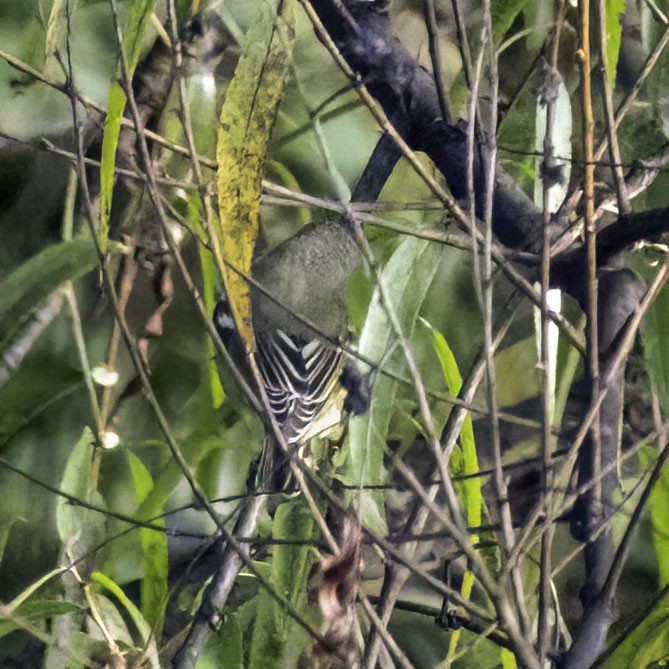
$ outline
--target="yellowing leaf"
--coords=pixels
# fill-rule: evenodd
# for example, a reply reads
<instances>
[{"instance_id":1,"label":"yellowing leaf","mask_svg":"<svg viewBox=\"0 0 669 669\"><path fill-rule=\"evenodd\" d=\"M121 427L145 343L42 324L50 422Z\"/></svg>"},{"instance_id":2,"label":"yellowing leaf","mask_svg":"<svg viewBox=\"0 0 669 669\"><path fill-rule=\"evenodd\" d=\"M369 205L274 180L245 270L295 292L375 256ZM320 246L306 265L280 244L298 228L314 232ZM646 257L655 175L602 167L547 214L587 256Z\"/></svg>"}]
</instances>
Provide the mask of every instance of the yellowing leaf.
<instances>
[{"instance_id":1,"label":"yellowing leaf","mask_svg":"<svg viewBox=\"0 0 669 669\"><path fill-rule=\"evenodd\" d=\"M215 229L214 250L238 330L248 352L255 352L255 340L251 325L250 288L244 276L250 275L252 257L258 231L261 184L270 135L282 96L289 69L289 62L294 34L292 0L279 2L277 13L272 12L270 2L260 3L258 19L250 29L240 61L229 87L221 113L217 145L219 222Z\"/></svg>"}]
</instances>

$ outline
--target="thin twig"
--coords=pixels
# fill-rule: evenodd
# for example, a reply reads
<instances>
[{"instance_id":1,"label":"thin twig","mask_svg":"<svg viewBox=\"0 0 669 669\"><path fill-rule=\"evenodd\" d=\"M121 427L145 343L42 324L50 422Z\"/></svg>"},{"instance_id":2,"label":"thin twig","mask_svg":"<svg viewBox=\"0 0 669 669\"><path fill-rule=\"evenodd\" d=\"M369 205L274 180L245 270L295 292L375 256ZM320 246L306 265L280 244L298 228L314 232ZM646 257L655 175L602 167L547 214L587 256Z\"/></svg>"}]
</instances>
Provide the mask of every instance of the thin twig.
<instances>
[{"instance_id":1,"label":"thin twig","mask_svg":"<svg viewBox=\"0 0 669 669\"><path fill-rule=\"evenodd\" d=\"M383 620L379 617L374 608L367 597L362 594L361 599L362 606L372 625L385 644L391 654L403 669L413 669L414 666L388 631L386 625Z\"/></svg>"},{"instance_id":2,"label":"thin twig","mask_svg":"<svg viewBox=\"0 0 669 669\"><path fill-rule=\"evenodd\" d=\"M388 119L386 115L379 105L349 66L342 56L308 0L300 0L316 32L340 68L355 86L355 90L374 117L382 130L391 136L409 163L435 196L441 201L448 212L463 231L475 235L480 246L484 244L483 234L477 229L472 232L468 217L454 199L437 181L418 156L408 145L397 130ZM540 306L540 299L528 281L509 263L499 245L494 243L491 253L493 259L512 283L522 291L535 305ZM565 333L569 340L580 350L585 350L580 336L566 324Z\"/></svg>"},{"instance_id":3,"label":"thin twig","mask_svg":"<svg viewBox=\"0 0 669 669\"><path fill-rule=\"evenodd\" d=\"M448 103L442 69L441 50L438 24L436 15L435 0L424 0L424 12L426 20L428 36L429 49L435 86L437 93L442 117L447 123L451 123L451 116Z\"/></svg>"},{"instance_id":4,"label":"thin twig","mask_svg":"<svg viewBox=\"0 0 669 669\"><path fill-rule=\"evenodd\" d=\"M456 494L452 484L446 463L442 457L442 453L438 436L420 372L413 353L404 335L402 327L385 285L378 272L373 254L366 238L362 232L360 226L356 226L356 236L364 257L374 276L378 291L391 328L401 348L418 400L420 412L438 469L450 514L457 526L461 528L466 526L461 514ZM379 636L373 635L366 651L365 661L370 667L375 665L379 648ZM381 619L384 624L388 623L392 610L392 604L391 600L386 600Z\"/></svg>"},{"instance_id":5,"label":"thin twig","mask_svg":"<svg viewBox=\"0 0 669 669\"><path fill-rule=\"evenodd\" d=\"M603 0L597 0L596 6L597 14L597 23L599 27L598 54L600 73L600 82L603 100L605 122L609 147L610 159L612 165L611 170L618 203L618 213L625 215L631 212L631 209L623 172L621 154L614 118L613 97L612 91L609 81L609 71L610 65L607 60L607 45L608 37L606 27L606 16L607 10Z\"/></svg>"},{"instance_id":6,"label":"thin twig","mask_svg":"<svg viewBox=\"0 0 669 669\"><path fill-rule=\"evenodd\" d=\"M508 261L507 256L516 258L517 252L510 252L496 245L493 251L493 259L502 269L511 282L519 288L539 307L539 297L535 294L528 281L518 273ZM62 92L66 92L62 85L51 82L29 66L10 54L0 50L0 57L4 57L11 66ZM145 129L144 136L160 146L184 157L192 157L188 148L179 145L152 131ZM560 314L552 314L551 316L571 343L583 352L585 348L580 336ZM444 191L432 180L418 158L412 159L413 153L400 138L399 143L419 175L445 195ZM74 92L76 99L86 107L102 114L106 113L105 109ZM157 182L193 190L195 186L168 179L156 177ZM224 348L216 338L215 329L212 325L207 331L216 343L219 354L227 360ZM143 181L147 178L123 168L118 168L116 173ZM199 155L199 162L203 167L215 170L217 166L214 161ZM291 192L284 188L263 180L263 188L270 191ZM309 204L311 200L310 196L298 193L291 193L292 198ZM132 128L132 121L124 118L121 126ZM98 164L100 163L84 156L83 160L85 164ZM344 71L350 75L355 83L355 77L348 68ZM69 152L54 148L54 150L70 156ZM313 204L331 209L333 205L321 205ZM363 100L371 101L368 94ZM365 89L356 85L356 90ZM326 40L326 44L331 44L331 40ZM396 131L393 137L399 137ZM344 62L343 67L347 67Z\"/></svg>"},{"instance_id":7,"label":"thin twig","mask_svg":"<svg viewBox=\"0 0 669 669\"><path fill-rule=\"evenodd\" d=\"M11 377L14 371L18 368L25 357L30 351L37 340L44 331L61 312L63 297L62 293L59 289L50 294L43 305L26 320L20 333L2 353L0 360L0 386L4 385Z\"/></svg>"},{"instance_id":8,"label":"thin twig","mask_svg":"<svg viewBox=\"0 0 669 669\"><path fill-rule=\"evenodd\" d=\"M246 554L246 550L227 530L201 490L172 433L169 425L155 396L141 357L123 314L118 307L118 302L114 285L107 269L104 256L97 245L97 240L94 234L100 262L107 289L129 351L144 391L145 396L154 413L172 455L182 472L194 496L212 519L230 547L240 556L242 562L266 589L269 595L284 607L288 615L292 618L310 635L317 640L322 641L321 635L305 620L283 596L279 595L264 576L260 574ZM140 117L130 84L128 66L123 50L120 49L121 70L126 87L127 100L135 124L142 163L147 172L149 189L149 193L159 217L165 223L165 214L153 175L153 169ZM79 136L80 175L88 211L89 226L93 227L93 217L83 165L83 150ZM123 43L115 0L110 0L112 15L119 45ZM76 98L72 96L73 115L76 114ZM79 128L75 118L75 128Z\"/></svg>"},{"instance_id":9,"label":"thin twig","mask_svg":"<svg viewBox=\"0 0 669 669\"><path fill-rule=\"evenodd\" d=\"M616 110L612 131L616 132L639 93L644 84L658 62L664 50L669 42L669 25L667 25L663 34L653 50L649 55L636 79L632 89L625 97ZM604 138L594 155L593 160L597 161L601 160L608 147L608 138Z\"/></svg>"},{"instance_id":10,"label":"thin twig","mask_svg":"<svg viewBox=\"0 0 669 669\"><path fill-rule=\"evenodd\" d=\"M487 396L491 445L495 473L493 479L501 529L503 553L505 557L513 548L515 539L506 482L503 474L501 444L499 428L497 390L492 331L494 289L492 267L492 255L493 233L492 229L493 203L496 176L497 154L496 136L497 132L498 77L497 60L493 37L492 14L490 0L485 0L484 5L487 39L484 48L487 53L491 94L489 117L486 127L487 141L485 164L485 186L483 272L483 298L484 342L486 358ZM505 565L510 571L511 595L515 610L513 614L507 613L502 622L518 646L517 651L524 662L531 666L537 665L537 659L526 641L529 624L524 604L522 576L519 566ZM500 588L500 611L506 611L509 606L506 589Z\"/></svg>"},{"instance_id":11,"label":"thin twig","mask_svg":"<svg viewBox=\"0 0 669 669\"><path fill-rule=\"evenodd\" d=\"M583 190L585 201L584 221L585 225L586 269L587 292L585 309L586 313L586 325L587 369L590 388L590 397L593 404L600 391L598 297L597 234L594 218L594 123L591 82L592 66L590 43L590 0L580 0L579 4L581 45L577 55L581 71L582 91L583 153L584 157ZM599 481L602 464L599 410L595 409L590 429L588 449L581 454L580 476L586 475L597 482L585 498L588 528L594 521L596 525L603 514L602 487Z\"/></svg>"},{"instance_id":12,"label":"thin twig","mask_svg":"<svg viewBox=\"0 0 669 669\"><path fill-rule=\"evenodd\" d=\"M540 367L543 379L542 388L542 421L541 440L542 458L541 481L542 499L545 517L549 517L552 500L553 480L553 468L552 459L555 446L551 428L553 421L555 389L555 375L552 365L549 347L551 327L549 317L549 304L551 245L551 225L552 213L549 193L552 183L545 177L542 184L543 224L543 235L541 265L541 321L540 344L541 352ZM542 537L540 557L540 576L538 606L538 640L539 660L542 665L546 662L548 650L550 629L549 612L552 601L551 561L554 525L550 524ZM553 135L556 119L556 105L557 97L550 89L557 84L550 80L546 85L547 94L545 98L546 110L546 122L543 146L543 166L551 164L554 158L555 148L553 142ZM563 0L552 37L552 45L550 57L550 69L556 72L562 25L567 2ZM549 72L548 77L552 77L552 72Z\"/></svg>"},{"instance_id":13,"label":"thin twig","mask_svg":"<svg viewBox=\"0 0 669 669\"><path fill-rule=\"evenodd\" d=\"M629 552L634 533L639 529L641 515L657 481L658 481L669 456L669 444L665 444L659 455L651 472L649 479L640 496L627 524L623 537L616 551L604 584L599 595L599 599L604 602L612 602L615 594L615 590L620 579L626 558Z\"/></svg>"},{"instance_id":14,"label":"thin twig","mask_svg":"<svg viewBox=\"0 0 669 669\"><path fill-rule=\"evenodd\" d=\"M615 352L611 355L604 373L601 378L600 389L589 408L572 440L570 448L562 462L560 471L557 475L555 490L563 490L562 501L566 497L567 483L569 475L573 468L581 446L588 433L598 411L608 392L610 384L619 373L622 366L632 348L638 330L644 317L652 305L660 291L669 278L669 257L668 255L643 298L628 321L623 331L619 337L619 342ZM524 550L536 534L536 525L542 515L541 507L537 507L528 517L521 537L510 559L517 559L519 551ZM609 466L607 465L597 478L599 482ZM563 502L557 502L555 507L560 508Z\"/></svg>"}]
</instances>

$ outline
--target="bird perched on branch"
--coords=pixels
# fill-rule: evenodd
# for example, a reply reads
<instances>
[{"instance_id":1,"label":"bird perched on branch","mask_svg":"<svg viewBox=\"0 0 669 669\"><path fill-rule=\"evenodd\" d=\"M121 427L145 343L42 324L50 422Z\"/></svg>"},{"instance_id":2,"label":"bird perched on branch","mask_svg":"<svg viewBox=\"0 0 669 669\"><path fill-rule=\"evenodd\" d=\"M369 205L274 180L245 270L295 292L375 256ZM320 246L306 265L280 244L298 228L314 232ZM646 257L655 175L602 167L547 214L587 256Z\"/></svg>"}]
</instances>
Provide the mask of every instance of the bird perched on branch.
<instances>
[{"instance_id":1,"label":"bird perched on branch","mask_svg":"<svg viewBox=\"0 0 669 669\"><path fill-rule=\"evenodd\" d=\"M350 226L346 221L329 221L309 224L294 236L254 262L252 269L253 278L260 288L251 286L252 323L257 343L257 362L271 412L288 446L298 447L338 422L342 404L341 399L344 389L348 394L342 406L353 413L364 413L368 405L366 389L357 369L347 362L339 344L348 336L348 288L351 275L361 263L361 256ZM216 306L214 322L224 343L231 350L240 343L227 302L224 298ZM286 456L275 448L275 482L280 487L285 477Z\"/></svg>"}]
</instances>

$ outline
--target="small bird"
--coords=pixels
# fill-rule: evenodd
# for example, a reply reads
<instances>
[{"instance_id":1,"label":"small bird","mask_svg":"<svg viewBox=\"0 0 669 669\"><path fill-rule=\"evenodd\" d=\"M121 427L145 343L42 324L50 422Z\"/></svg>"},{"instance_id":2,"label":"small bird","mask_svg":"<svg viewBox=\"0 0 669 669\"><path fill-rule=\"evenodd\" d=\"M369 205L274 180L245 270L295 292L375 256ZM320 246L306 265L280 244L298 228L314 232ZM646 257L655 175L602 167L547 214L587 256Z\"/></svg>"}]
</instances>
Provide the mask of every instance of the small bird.
<instances>
[{"instance_id":1,"label":"small bird","mask_svg":"<svg viewBox=\"0 0 669 669\"><path fill-rule=\"evenodd\" d=\"M257 343L257 363L271 411L288 446L298 447L338 422L341 406L336 400L340 389L348 391L343 407L355 413L365 413L368 403L364 382L356 368L346 362L339 343L348 337L348 288L351 275L361 263L360 251L352 236L352 230L346 221L327 221L307 225L294 236L254 262L252 268L253 279L266 290L267 294L252 286L251 291L252 322ZM240 343L227 302L223 298L217 305L213 319L223 341L230 351L235 339ZM275 450L275 466L277 486L285 477L286 458Z\"/></svg>"}]
</instances>

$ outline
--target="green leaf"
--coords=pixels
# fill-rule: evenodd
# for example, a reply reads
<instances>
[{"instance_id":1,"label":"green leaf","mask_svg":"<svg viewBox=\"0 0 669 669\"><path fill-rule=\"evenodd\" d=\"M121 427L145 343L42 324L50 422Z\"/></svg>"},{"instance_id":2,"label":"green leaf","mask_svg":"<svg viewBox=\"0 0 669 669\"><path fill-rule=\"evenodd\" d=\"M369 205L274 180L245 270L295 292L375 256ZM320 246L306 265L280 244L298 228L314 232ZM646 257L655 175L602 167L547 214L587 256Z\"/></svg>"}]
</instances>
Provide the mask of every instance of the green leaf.
<instances>
[{"instance_id":1,"label":"green leaf","mask_svg":"<svg viewBox=\"0 0 669 669\"><path fill-rule=\"evenodd\" d=\"M191 111L193 137L197 151L202 156L214 159L216 155L217 125L218 120L216 95L217 89L213 81L213 75L207 71L194 73L187 79L187 92L188 104ZM213 172L207 171L203 175L207 180L213 176Z\"/></svg>"},{"instance_id":2,"label":"green leaf","mask_svg":"<svg viewBox=\"0 0 669 669\"><path fill-rule=\"evenodd\" d=\"M665 286L661 291L649 310L642 324L641 331L641 337L643 345L643 354L646 369L656 389L664 417L669 416L669 288Z\"/></svg>"},{"instance_id":3,"label":"green leaf","mask_svg":"<svg viewBox=\"0 0 669 669\"><path fill-rule=\"evenodd\" d=\"M374 291L374 285L372 280L367 276L362 268L359 268L354 271L349 284L349 293L348 297L349 319L350 325L354 332L361 333L364 323Z\"/></svg>"},{"instance_id":4,"label":"green leaf","mask_svg":"<svg viewBox=\"0 0 669 669\"><path fill-rule=\"evenodd\" d=\"M517 665L516 661L515 656L511 651L505 648L500 648L500 657L503 669L517 669Z\"/></svg>"},{"instance_id":5,"label":"green leaf","mask_svg":"<svg viewBox=\"0 0 669 669\"><path fill-rule=\"evenodd\" d=\"M0 332L6 333L0 344L0 353L6 350L39 305L61 285L68 280L75 281L92 270L98 264L94 245L91 239L82 236L71 240L47 247L26 261L0 281Z\"/></svg>"},{"instance_id":6,"label":"green leaf","mask_svg":"<svg viewBox=\"0 0 669 669\"><path fill-rule=\"evenodd\" d=\"M502 40L518 15L522 10L528 0L495 0L491 5L494 42L498 46Z\"/></svg>"},{"instance_id":7,"label":"green leaf","mask_svg":"<svg viewBox=\"0 0 669 669\"><path fill-rule=\"evenodd\" d=\"M303 615L307 606L307 582L311 568L316 558L315 550L305 544L315 536L315 522L309 510L297 500L279 505L273 523L273 539L304 540L305 545L276 545L272 552L270 583L275 590ZM263 589L257 596L256 619L251 643L249 667L261 669L270 666L296 666L302 645L296 642L296 635L300 630L281 604L275 600Z\"/></svg>"},{"instance_id":8,"label":"green leaf","mask_svg":"<svg viewBox=\"0 0 669 669\"><path fill-rule=\"evenodd\" d=\"M28 425L55 404L75 394L83 388L81 373L64 366L56 364L37 369L24 363L0 389L0 448L4 447L20 429Z\"/></svg>"},{"instance_id":9,"label":"green leaf","mask_svg":"<svg viewBox=\"0 0 669 669\"><path fill-rule=\"evenodd\" d=\"M138 632L139 632L142 644L147 648L147 653L151 666L158 668L160 667L155 641L155 639L152 635L150 626L145 619L141 612L116 583L101 572L96 571L91 574L91 581L100 585L108 590L119 602L128 614Z\"/></svg>"},{"instance_id":10,"label":"green leaf","mask_svg":"<svg viewBox=\"0 0 669 669\"><path fill-rule=\"evenodd\" d=\"M213 314L215 306L216 298L215 292L218 284L215 266L211 255L204 247L199 246L199 254L201 266L203 285L203 300L208 314ZM213 341L207 335L205 343L207 349L206 374L209 381L209 385L211 394L211 403L214 409L218 409L222 405L225 398L225 394L221 382L216 363L216 352Z\"/></svg>"},{"instance_id":11,"label":"green leaf","mask_svg":"<svg viewBox=\"0 0 669 669\"><path fill-rule=\"evenodd\" d=\"M664 666L669 655L669 603L665 597L654 611L635 629L608 660L603 664L604 669L619 669L623 667L637 667Z\"/></svg>"},{"instance_id":12,"label":"green leaf","mask_svg":"<svg viewBox=\"0 0 669 669\"><path fill-rule=\"evenodd\" d=\"M524 26L532 32L526 37L525 43L528 53L534 55L543 45L555 21L556 8L554 4L549 2L533 2L526 3L523 9L523 16Z\"/></svg>"},{"instance_id":13,"label":"green leaf","mask_svg":"<svg viewBox=\"0 0 669 669\"><path fill-rule=\"evenodd\" d=\"M108 244L109 222L111 210L117 152L121 125L126 102L126 95L120 83L114 81L110 87L103 139L100 172L100 219L98 233L98 241L101 251L105 254ZM132 77L140 55L145 31L153 9L154 0L135 0L131 4L131 9L123 34L122 50L126 57L128 68L128 76ZM122 67L118 66L115 79L120 80L122 75Z\"/></svg>"},{"instance_id":14,"label":"green leaf","mask_svg":"<svg viewBox=\"0 0 669 669\"><path fill-rule=\"evenodd\" d=\"M12 611L20 607L36 592L44 585L55 577L60 575L64 572L64 568L57 568L41 577L36 581L31 584L4 607L4 611Z\"/></svg>"},{"instance_id":15,"label":"green leaf","mask_svg":"<svg viewBox=\"0 0 669 669\"><path fill-rule=\"evenodd\" d=\"M56 523L60 538L65 547L69 560L75 560L86 555L100 543L104 532L105 519L100 513L72 504L64 498L59 497L56 503ZM60 489L85 502L94 503L100 506L105 506L101 497L91 486L91 468L94 452L93 436L89 428L84 428L82 435L70 453L60 485Z\"/></svg>"},{"instance_id":16,"label":"green leaf","mask_svg":"<svg viewBox=\"0 0 669 669\"><path fill-rule=\"evenodd\" d=\"M606 31L607 35L606 48L607 80L608 86L614 87L616 78L618 58L619 58L622 30L622 17L625 12L626 0L606 0L605 4L606 20Z\"/></svg>"},{"instance_id":17,"label":"green leaf","mask_svg":"<svg viewBox=\"0 0 669 669\"><path fill-rule=\"evenodd\" d=\"M49 17L47 28L45 46L45 59L44 74L48 80L62 82L66 79L61 63L67 63L67 33L69 28L67 17L68 10L71 18L74 14L78 4L77 0L54 0Z\"/></svg>"},{"instance_id":18,"label":"green leaf","mask_svg":"<svg viewBox=\"0 0 669 669\"><path fill-rule=\"evenodd\" d=\"M397 382L378 372L374 379L370 408L367 415L352 417L349 426L349 445L346 464L342 478L349 485L380 485L386 483L387 473L383 462L389 425L394 410ZM439 246L423 240L407 238L399 245L381 274L380 279L396 313L405 338L411 337L422 305L431 282L437 269L440 253ZM381 362L386 354L397 342L378 289L373 298L360 340L359 349L363 356L374 361ZM353 493L353 501L364 524L373 531L383 535L386 531L383 494L379 491L360 490ZM391 357L403 367L403 357Z\"/></svg>"},{"instance_id":19,"label":"green leaf","mask_svg":"<svg viewBox=\"0 0 669 669\"><path fill-rule=\"evenodd\" d=\"M541 390L541 377L537 367L537 350L535 337L531 336L519 341L507 347L496 353L494 362L498 380L498 399L500 406L513 406L526 400L537 396Z\"/></svg>"},{"instance_id":20,"label":"green leaf","mask_svg":"<svg viewBox=\"0 0 669 669\"><path fill-rule=\"evenodd\" d=\"M146 29L150 22L151 15L155 4L155 0L133 0L130 6L131 8L123 34L123 43L122 47L127 59L130 71L128 75L132 76L139 60L146 37L145 33Z\"/></svg>"},{"instance_id":21,"label":"green leaf","mask_svg":"<svg viewBox=\"0 0 669 669\"><path fill-rule=\"evenodd\" d=\"M36 599L32 601L28 601L22 604L16 611L8 610L8 607L0 607L0 638L1 638L21 628L12 620L12 615L16 615L18 619L36 624L42 621L47 621L58 615L83 610L78 605L65 601Z\"/></svg>"},{"instance_id":22,"label":"green leaf","mask_svg":"<svg viewBox=\"0 0 669 669\"><path fill-rule=\"evenodd\" d=\"M231 425L227 425L224 412L212 405L209 381L204 371L198 388L182 407L174 427L175 436L183 446L184 456L191 467L198 470L198 481L212 497L238 494L246 491L245 482L249 465L258 453L262 440L260 423L248 414ZM164 507L167 499L182 478L183 474L177 463L172 458L155 479L153 486L136 513L142 518L155 517ZM205 471L200 471L200 466L210 454L218 449L225 455L225 466L218 471L208 466ZM206 484L208 478L214 478L218 485L212 490Z\"/></svg>"},{"instance_id":23,"label":"green leaf","mask_svg":"<svg viewBox=\"0 0 669 669\"><path fill-rule=\"evenodd\" d=\"M98 233L98 243L102 252L106 252L108 244L109 223L115 175L116 152L117 152L121 123L126 101L126 97L121 85L115 82L111 84L105 121L100 169L100 217Z\"/></svg>"},{"instance_id":24,"label":"green leaf","mask_svg":"<svg viewBox=\"0 0 669 669\"><path fill-rule=\"evenodd\" d=\"M453 396L457 396L462 387L462 378L454 355L448 343L442 333L431 328L434 347L440 363L443 375L449 391ZM476 474L480 471L471 416L468 412L463 421L459 438L462 453L461 464L453 473L463 475ZM482 482L480 477L474 477L465 480L457 486L463 493L468 525L474 527L480 527L482 523L482 511L484 504L482 492ZM460 591L464 600L470 599L474 583L474 574L468 570L464 574ZM455 657L462 630L453 630L451 635L447 659L448 663ZM472 533L470 542L475 545L479 540L479 535ZM451 469L457 459L451 458Z\"/></svg>"},{"instance_id":25,"label":"green leaf","mask_svg":"<svg viewBox=\"0 0 669 669\"><path fill-rule=\"evenodd\" d=\"M136 645L131 627L132 623L119 605L119 601L102 593L99 588L95 589L90 585L85 587L89 592L88 602L92 605L90 612L92 615L95 610L95 618L99 625L103 626L107 634L121 647L130 648Z\"/></svg>"},{"instance_id":26,"label":"green leaf","mask_svg":"<svg viewBox=\"0 0 669 669\"><path fill-rule=\"evenodd\" d=\"M432 330L434 346L450 393L456 397L462 386L462 380L455 357L444 336L436 330ZM479 470L479 466L471 415L467 414L463 422L459 439L463 457L461 470L453 473L462 475L477 474ZM468 525L476 527L481 525L481 512L483 501L481 480L479 477L465 480L462 485L465 493L465 501ZM475 543L479 540L477 535L472 534L471 543Z\"/></svg>"},{"instance_id":27,"label":"green leaf","mask_svg":"<svg viewBox=\"0 0 669 669\"><path fill-rule=\"evenodd\" d=\"M157 639L161 638L168 595L168 561L167 538L166 534L146 528L141 528L140 533L142 549L142 563L141 600L142 614L153 630L154 635ZM131 471L138 505L142 503L153 488L153 479L141 460L130 451L125 451ZM164 525L164 521L160 519L152 519L153 524ZM140 518L141 521L149 518Z\"/></svg>"},{"instance_id":28,"label":"green leaf","mask_svg":"<svg viewBox=\"0 0 669 669\"><path fill-rule=\"evenodd\" d=\"M80 504L73 504L59 495L56 502L56 524L62 544L61 555L61 564L65 565L76 564L79 577L86 581L95 566L99 548L103 542L105 535L106 520L105 516ZM80 439L74 447L68 458L61 482L59 487L83 503L92 503L100 507L106 506L100 494L94 488L93 479L93 462L95 450L92 433L86 427ZM69 647L72 643L72 634L77 626L71 618L58 618L58 629L64 644ZM53 666L60 663L61 649L56 646L49 650L47 665ZM63 581L69 598L73 599L82 594L77 587L70 588L72 579L64 576Z\"/></svg>"},{"instance_id":29,"label":"green leaf","mask_svg":"<svg viewBox=\"0 0 669 669\"><path fill-rule=\"evenodd\" d=\"M244 669L244 644L243 631L236 614L226 620L219 634L211 637L204 651L197 661L197 669Z\"/></svg>"},{"instance_id":30,"label":"green leaf","mask_svg":"<svg viewBox=\"0 0 669 669\"><path fill-rule=\"evenodd\" d=\"M65 666L69 669L87 669L94 666L107 663L107 666L111 665L111 652L105 639L95 638L86 631L74 630L66 648L60 648L54 644L49 649L44 664L44 669L61 669ZM51 655L52 649L56 649L57 655Z\"/></svg>"},{"instance_id":31,"label":"green leaf","mask_svg":"<svg viewBox=\"0 0 669 669\"><path fill-rule=\"evenodd\" d=\"M652 525L654 546L658 564L659 578L658 587L662 588L669 584L669 515L668 511L669 491L669 468L665 466L650 495L648 503ZM647 447L639 451L640 469L646 471L653 467L657 459L657 450Z\"/></svg>"}]
</instances>

